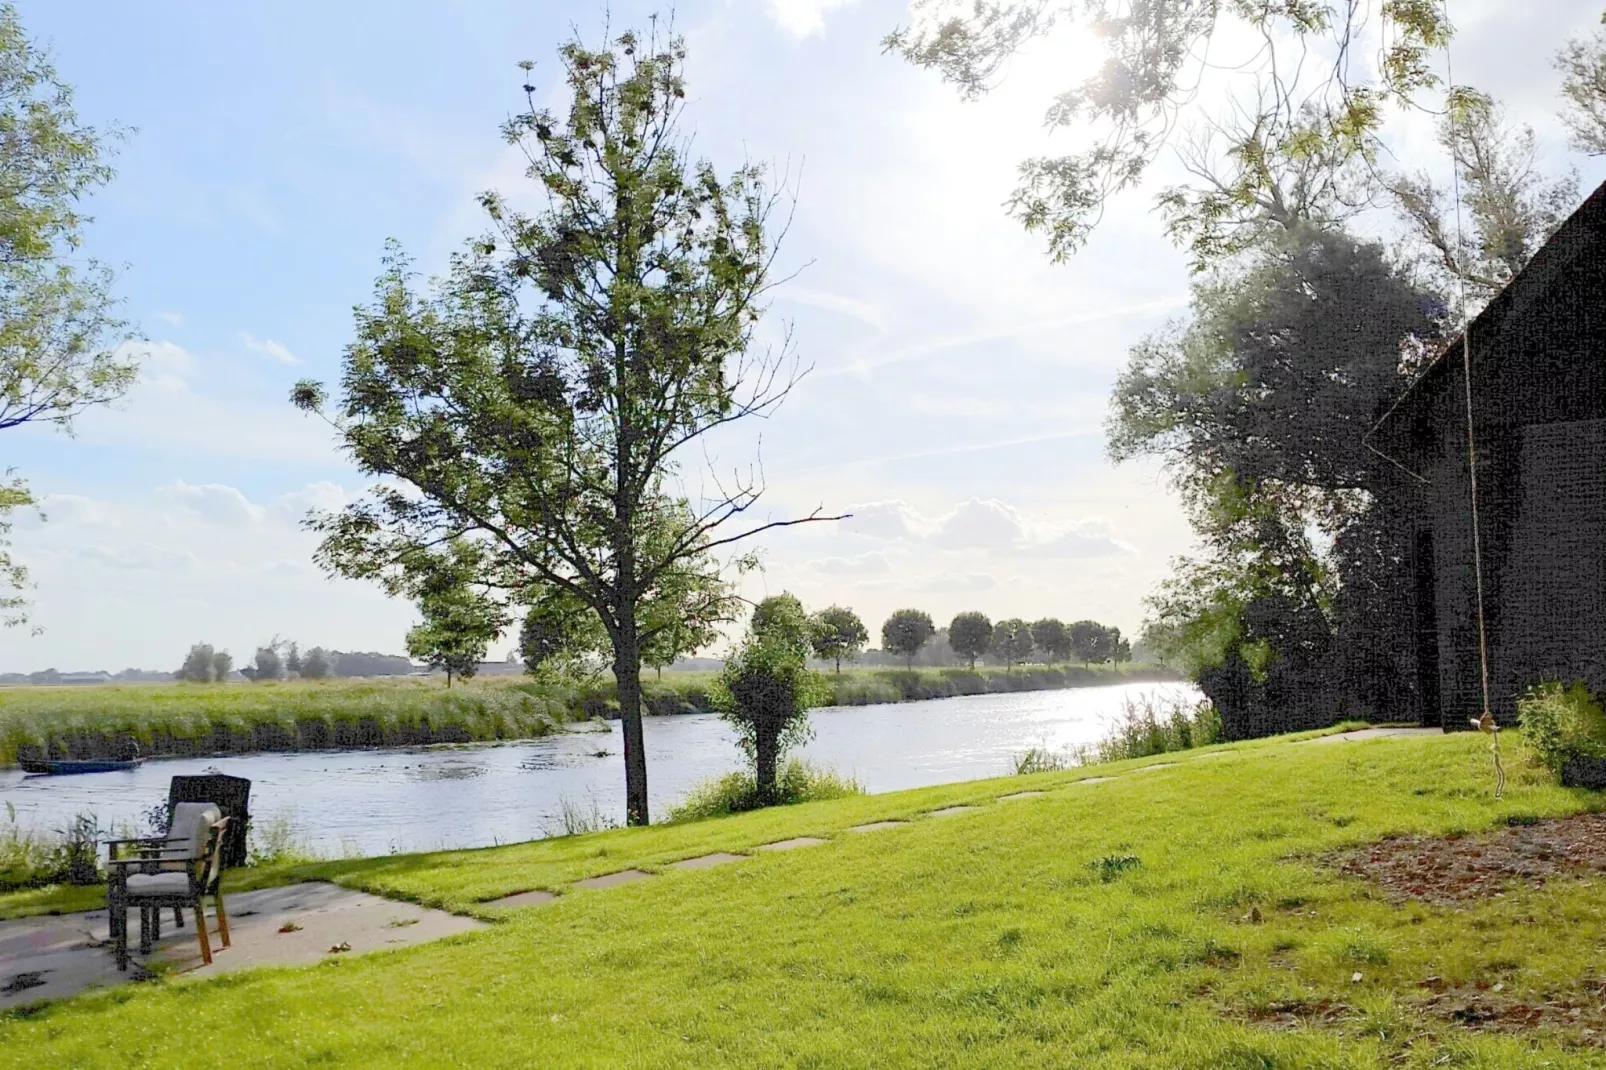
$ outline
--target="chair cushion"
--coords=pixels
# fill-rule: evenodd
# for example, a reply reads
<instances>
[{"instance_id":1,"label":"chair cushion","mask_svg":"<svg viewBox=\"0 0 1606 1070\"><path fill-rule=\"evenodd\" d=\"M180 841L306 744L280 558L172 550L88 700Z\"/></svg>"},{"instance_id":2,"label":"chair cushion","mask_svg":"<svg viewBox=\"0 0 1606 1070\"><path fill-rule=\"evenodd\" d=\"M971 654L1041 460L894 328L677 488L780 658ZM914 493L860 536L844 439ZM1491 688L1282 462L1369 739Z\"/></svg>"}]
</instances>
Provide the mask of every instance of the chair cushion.
<instances>
[{"instance_id":1,"label":"chair cushion","mask_svg":"<svg viewBox=\"0 0 1606 1070\"><path fill-rule=\"evenodd\" d=\"M187 874L180 872L164 872L155 874L138 873L129 875L126 882L127 892L130 897L151 896L186 895L190 892L190 882Z\"/></svg>"},{"instance_id":2,"label":"chair cushion","mask_svg":"<svg viewBox=\"0 0 1606 1070\"><path fill-rule=\"evenodd\" d=\"M186 840L187 844L173 844L174 853L163 851L163 858L198 859L206 848L209 827L221 819L221 812L215 804L208 802L187 802L175 804L168 834L169 838Z\"/></svg>"}]
</instances>

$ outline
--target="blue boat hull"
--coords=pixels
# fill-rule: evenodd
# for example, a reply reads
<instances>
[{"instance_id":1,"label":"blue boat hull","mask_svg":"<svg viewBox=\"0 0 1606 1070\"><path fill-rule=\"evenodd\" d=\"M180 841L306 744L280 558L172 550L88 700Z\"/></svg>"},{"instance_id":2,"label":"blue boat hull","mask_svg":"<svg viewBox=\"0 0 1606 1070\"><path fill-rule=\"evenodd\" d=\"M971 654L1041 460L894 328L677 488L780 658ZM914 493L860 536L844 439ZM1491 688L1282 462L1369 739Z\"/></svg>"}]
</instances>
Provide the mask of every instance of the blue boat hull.
<instances>
[{"instance_id":1,"label":"blue boat hull","mask_svg":"<svg viewBox=\"0 0 1606 1070\"><path fill-rule=\"evenodd\" d=\"M44 760L22 759L18 762L25 773L36 775L65 775L102 772L124 771L136 768L142 764L143 759L123 760Z\"/></svg>"}]
</instances>

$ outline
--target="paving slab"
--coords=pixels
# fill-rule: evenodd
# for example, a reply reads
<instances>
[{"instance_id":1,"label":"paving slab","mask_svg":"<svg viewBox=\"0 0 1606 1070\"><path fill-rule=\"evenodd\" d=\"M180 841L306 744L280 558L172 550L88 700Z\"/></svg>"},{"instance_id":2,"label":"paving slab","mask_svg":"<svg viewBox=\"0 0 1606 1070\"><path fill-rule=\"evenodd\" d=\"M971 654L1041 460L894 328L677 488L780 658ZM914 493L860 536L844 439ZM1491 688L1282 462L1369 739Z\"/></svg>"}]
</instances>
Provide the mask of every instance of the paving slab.
<instances>
[{"instance_id":1,"label":"paving slab","mask_svg":"<svg viewBox=\"0 0 1606 1070\"><path fill-rule=\"evenodd\" d=\"M1369 728L1322 736L1299 741L1295 745L1315 743L1332 743L1358 741L1381 738L1437 736L1445 734L1441 728L1402 726Z\"/></svg>"},{"instance_id":2,"label":"paving slab","mask_svg":"<svg viewBox=\"0 0 1606 1070\"><path fill-rule=\"evenodd\" d=\"M1010 794L999 797L1000 801L1040 797L1047 794L1043 791L1030 790Z\"/></svg>"},{"instance_id":3,"label":"paving slab","mask_svg":"<svg viewBox=\"0 0 1606 1070\"><path fill-rule=\"evenodd\" d=\"M649 873L636 869L628 869L620 871L574 882L573 887L587 889L604 889L611 888L634 882L649 877Z\"/></svg>"},{"instance_id":4,"label":"paving slab","mask_svg":"<svg viewBox=\"0 0 1606 1070\"><path fill-rule=\"evenodd\" d=\"M554 901L559 897L550 891L540 890L532 890L485 902L483 906L494 907L519 908L546 904Z\"/></svg>"},{"instance_id":5,"label":"paving slab","mask_svg":"<svg viewBox=\"0 0 1606 1070\"><path fill-rule=\"evenodd\" d=\"M671 863L669 868L687 870L705 869L724 864L745 860L745 855L722 852L715 852L705 855L686 859Z\"/></svg>"},{"instance_id":6,"label":"paving slab","mask_svg":"<svg viewBox=\"0 0 1606 1070\"><path fill-rule=\"evenodd\" d=\"M1133 773L1142 773L1162 769L1175 767L1180 763L1174 762L1161 762L1129 770Z\"/></svg>"},{"instance_id":7,"label":"paving slab","mask_svg":"<svg viewBox=\"0 0 1606 1070\"><path fill-rule=\"evenodd\" d=\"M757 850L772 851L785 851L814 846L821 845L829 841L816 837L802 836L769 843L757 846Z\"/></svg>"},{"instance_id":8,"label":"paving slab","mask_svg":"<svg viewBox=\"0 0 1606 1070\"><path fill-rule=\"evenodd\" d=\"M258 966L312 964L332 954L356 954L416 944L485 927L484 922L323 883L308 883L230 895L226 899L232 942L223 949L209 905L207 922L215 959L209 967L202 964L191 911L185 910L186 926L180 930L173 925L171 911L165 911L162 937L149 958L137 955L138 913L129 911L132 962L128 972L117 971L108 935L107 911L0 921L0 1010L75 994L91 987L110 987L148 978L154 973L206 977Z\"/></svg>"},{"instance_id":9,"label":"paving slab","mask_svg":"<svg viewBox=\"0 0 1606 1070\"><path fill-rule=\"evenodd\" d=\"M1072 782L1072 785L1083 784L1094 784L1108 782L1118 778L1101 776L1097 777L1083 778Z\"/></svg>"},{"instance_id":10,"label":"paving slab","mask_svg":"<svg viewBox=\"0 0 1606 1070\"><path fill-rule=\"evenodd\" d=\"M980 807L973 805L955 805L927 812L930 817L945 817L958 815L978 811Z\"/></svg>"},{"instance_id":11,"label":"paving slab","mask_svg":"<svg viewBox=\"0 0 1606 1070\"><path fill-rule=\"evenodd\" d=\"M855 832L868 832L904 826L908 822L889 820L873 822L861 825L849 827L848 831Z\"/></svg>"}]
</instances>

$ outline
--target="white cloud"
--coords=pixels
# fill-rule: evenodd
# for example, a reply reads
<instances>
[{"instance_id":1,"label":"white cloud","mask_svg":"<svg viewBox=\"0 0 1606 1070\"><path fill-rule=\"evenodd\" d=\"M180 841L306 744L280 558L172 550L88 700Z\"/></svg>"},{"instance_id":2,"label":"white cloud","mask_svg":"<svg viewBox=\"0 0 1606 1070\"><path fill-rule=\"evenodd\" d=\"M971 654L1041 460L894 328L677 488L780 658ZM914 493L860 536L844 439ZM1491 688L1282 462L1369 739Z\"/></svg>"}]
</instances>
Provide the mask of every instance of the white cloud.
<instances>
[{"instance_id":1,"label":"white cloud","mask_svg":"<svg viewBox=\"0 0 1606 1070\"><path fill-rule=\"evenodd\" d=\"M1026 541L1026 526L1019 514L1014 508L998 500L973 498L956 507L937 521L931 537L935 544L947 549L1003 549Z\"/></svg>"},{"instance_id":2,"label":"white cloud","mask_svg":"<svg viewBox=\"0 0 1606 1070\"><path fill-rule=\"evenodd\" d=\"M772 18L786 31L798 37L808 37L823 30L825 15L834 10L848 5L856 0L770 0L769 7Z\"/></svg>"},{"instance_id":3,"label":"white cloud","mask_svg":"<svg viewBox=\"0 0 1606 1070\"><path fill-rule=\"evenodd\" d=\"M96 501L86 496L73 494L49 494L40 503L40 510L50 523L65 525L106 525L115 524L115 518L111 509L107 504Z\"/></svg>"},{"instance_id":4,"label":"white cloud","mask_svg":"<svg viewBox=\"0 0 1606 1070\"><path fill-rule=\"evenodd\" d=\"M176 326L183 324L183 316L178 312L174 311L159 310L151 314L155 318Z\"/></svg>"},{"instance_id":5,"label":"white cloud","mask_svg":"<svg viewBox=\"0 0 1606 1070\"><path fill-rule=\"evenodd\" d=\"M339 485L326 481L320 481L309 485L298 491L282 495L276 500L273 509L276 519L298 525L310 510L322 512L340 509L348 500L346 493Z\"/></svg>"},{"instance_id":6,"label":"white cloud","mask_svg":"<svg viewBox=\"0 0 1606 1070\"><path fill-rule=\"evenodd\" d=\"M303 364L302 360L281 343L270 339L258 339L248 332L242 331L240 335L242 342L249 349L282 364L293 366Z\"/></svg>"},{"instance_id":7,"label":"white cloud","mask_svg":"<svg viewBox=\"0 0 1606 1070\"><path fill-rule=\"evenodd\" d=\"M810 561L807 567L817 572L830 575L869 575L891 573L892 566L886 555L878 551L871 551L851 557L828 557Z\"/></svg>"},{"instance_id":8,"label":"white cloud","mask_svg":"<svg viewBox=\"0 0 1606 1070\"><path fill-rule=\"evenodd\" d=\"M109 547L100 545L82 548L76 552L79 557L114 569L165 572L187 571L197 563L196 556L188 550L167 548L150 542L138 542L127 546Z\"/></svg>"},{"instance_id":9,"label":"white cloud","mask_svg":"<svg viewBox=\"0 0 1606 1070\"><path fill-rule=\"evenodd\" d=\"M1034 552L1047 556L1070 558L1085 558L1137 553L1135 548L1115 537L1112 524L1106 517L1086 518L1054 533L1045 533L1033 548Z\"/></svg>"},{"instance_id":10,"label":"white cloud","mask_svg":"<svg viewBox=\"0 0 1606 1070\"><path fill-rule=\"evenodd\" d=\"M1000 588L1001 584L995 577L987 573L970 572L943 574L931 577L919 584L918 589L928 593L960 593L990 591Z\"/></svg>"},{"instance_id":11,"label":"white cloud","mask_svg":"<svg viewBox=\"0 0 1606 1070\"><path fill-rule=\"evenodd\" d=\"M850 515L839 523L840 530L886 539L893 539L922 536L929 527L929 522L903 500L889 500L852 505L845 511Z\"/></svg>"},{"instance_id":12,"label":"white cloud","mask_svg":"<svg viewBox=\"0 0 1606 1070\"><path fill-rule=\"evenodd\" d=\"M182 347L169 341L127 342L119 346L117 352L121 359L135 359L141 363L141 381L162 393L172 393L184 390L195 363L192 355Z\"/></svg>"},{"instance_id":13,"label":"white cloud","mask_svg":"<svg viewBox=\"0 0 1606 1070\"><path fill-rule=\"evenodd\" d=\"M230 526L253 526L261 522L265 514L265 509L250 502L244 493L231 486L220 484L193 485L181 479L158 488L158 494L188 511L215 523Z\"/></svg>"}]
</instances>

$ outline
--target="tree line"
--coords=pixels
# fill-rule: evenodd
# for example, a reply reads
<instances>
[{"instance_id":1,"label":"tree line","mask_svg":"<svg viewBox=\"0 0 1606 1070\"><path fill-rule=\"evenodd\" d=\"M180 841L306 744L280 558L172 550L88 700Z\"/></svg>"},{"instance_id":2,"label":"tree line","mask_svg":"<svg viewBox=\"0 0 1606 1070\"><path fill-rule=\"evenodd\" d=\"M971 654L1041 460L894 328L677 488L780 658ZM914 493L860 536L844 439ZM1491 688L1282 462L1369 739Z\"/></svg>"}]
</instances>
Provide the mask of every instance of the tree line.
<instances>
[{"instance_id":1,"label":"tree line","mask_svg":"<svg viewBox=\"0 0 1606 1070\"><path fill-rule=\"evenodd\" d=\"M242 676L253 682L269 682L288 679L319 679L389 675L405 675L416 670L413 664L407 657L374 653L342 652L315 646L303 652L297 642L275 638L257 648L252 661L237 669ZM176 680L195 683L219 683L227 681L235 670L234 658L228 651L216 649L209 643L196 643L191 647L182 664L172 675Z\"/></svg>"}]
</instances>

